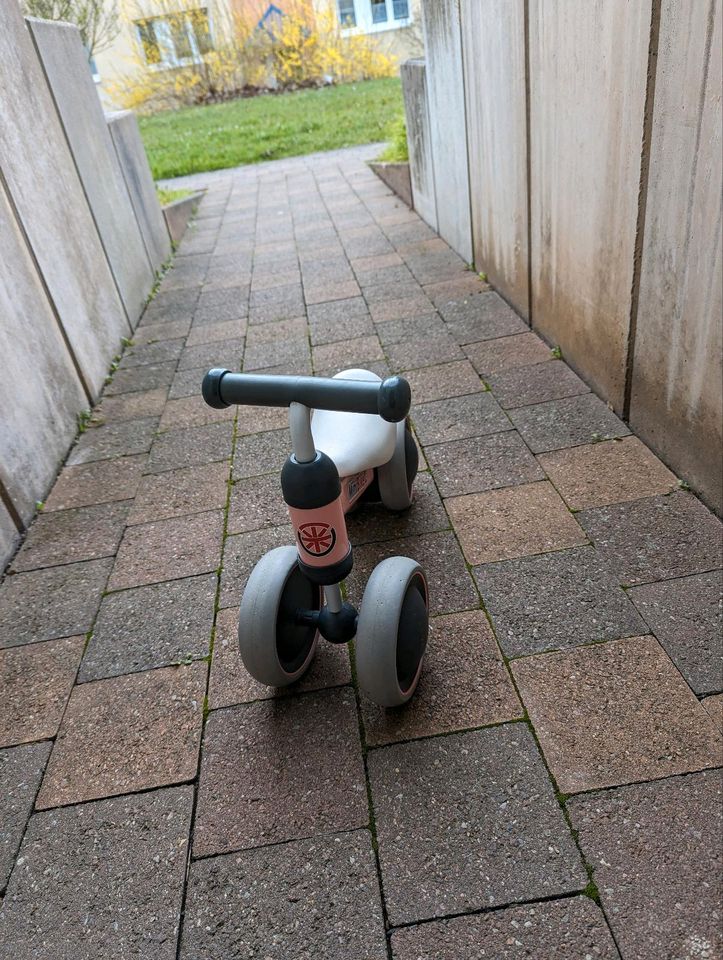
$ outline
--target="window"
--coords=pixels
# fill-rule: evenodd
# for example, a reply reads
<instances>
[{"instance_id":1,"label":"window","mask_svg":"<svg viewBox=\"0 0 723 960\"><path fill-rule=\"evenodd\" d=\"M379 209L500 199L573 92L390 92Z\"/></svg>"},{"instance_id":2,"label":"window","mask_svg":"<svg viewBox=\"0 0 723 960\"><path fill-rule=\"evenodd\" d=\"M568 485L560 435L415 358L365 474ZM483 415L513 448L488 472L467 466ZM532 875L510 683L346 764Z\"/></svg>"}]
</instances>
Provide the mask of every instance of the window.
<instances>
[{"instance_id":1,"label":"window","mask_svg":"<svg viewBox=\"0 0 723 960\"><path fill-rule=\"evenodd\" d=\"M352 28L356 27L362 32L373 32L407 26L410 20L409 0L337 0L340 23L343 27Z\"/></svg>"},{"instance_id":2,"label":"window","mask_svg":"<svg viewBox=\"0 0 723 960\"><path fill-rule=\"evenodd\" d=\"M207 8L194 8L185 12L135 21L137 34L147 66L155 67L170 67L179 66L196 60L213 48Z\"/></svg>"},{"instance_id":3,"label":"window","mask_svg":"<svg viewBox=\"0 0 723 960\"><path fill-rule=\"evenodd\" d=\"M386 0L371 0L372 16L372 22L376 24L379 23L387 22L388 17L387 12Z\"/></svg>"},{"instance_id":4,"label":"window","mask_svg":"<svg viewBox=\"0 0 723 960\"><path fill-rule=\"evenodd\" d=\"M345 27L355 27L357 23L354 2L354 0L338 0L338 10L340 23Z\"/></svg>"}]
</instances>

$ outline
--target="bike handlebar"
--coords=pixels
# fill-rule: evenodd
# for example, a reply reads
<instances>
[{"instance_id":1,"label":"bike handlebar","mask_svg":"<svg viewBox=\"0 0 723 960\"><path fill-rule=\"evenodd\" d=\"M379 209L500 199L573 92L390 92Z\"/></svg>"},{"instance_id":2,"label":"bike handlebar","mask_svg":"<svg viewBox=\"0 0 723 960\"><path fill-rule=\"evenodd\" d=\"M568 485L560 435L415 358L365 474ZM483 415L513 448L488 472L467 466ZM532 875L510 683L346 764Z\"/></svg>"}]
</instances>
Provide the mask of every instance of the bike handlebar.
<instances>
[{"instance_id":1,"label":"bike handlebar","mask_svg":"<svg viewBox=\"0 0 723 960\"><path fill-rule=\"evenodd\" d=\"M311 408L378 415L388 422L400 422L406 418L411 405L411 388L403 377L394 376L382 381L360 381L298 376L281 376L258 374L232 373L225 369L216 368L207 372L201 385L204 401L213 408L222 409L232 404L282 407L297 402Z\"/></svg>"}]
</instances>

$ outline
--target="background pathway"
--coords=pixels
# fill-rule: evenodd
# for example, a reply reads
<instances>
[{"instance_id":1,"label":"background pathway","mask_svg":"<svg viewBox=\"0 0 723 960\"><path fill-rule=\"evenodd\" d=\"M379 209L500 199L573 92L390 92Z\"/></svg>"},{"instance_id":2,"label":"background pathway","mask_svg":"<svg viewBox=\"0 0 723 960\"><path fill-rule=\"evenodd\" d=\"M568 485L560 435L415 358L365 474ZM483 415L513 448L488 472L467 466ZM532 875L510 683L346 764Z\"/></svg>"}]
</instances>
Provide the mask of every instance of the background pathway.
<instances>
[{"instance_id":1,"label":"background pathway","mask_svg":"<svg viewBox=\"0 0 723 960\"><path fill-rule=\"evenodd\" d=\"M723 684L720 630L721 524L534 333L366 169L368 147L213 175L199 214L60 477L0 588L0 818L0 957L316 960L477 960L481 958L720 958L720 773ZM348 588L357 603L372 565L391 553L409 554L428 568L434 614L426 673L410 707L386 713L359 697L346 649L323 645L307 678L279 697L243 672L234 637L240 592L255 561L269 548L292 540L279 490L279 470L290 446L285 410L212 410L200 399L200 377L213 365L283 373L330 374L352 365L405 373L414 389L413 424L423 455L415 505L405 517L366 508L350 520L356 563Z\"/></svg>"}]
</instances>

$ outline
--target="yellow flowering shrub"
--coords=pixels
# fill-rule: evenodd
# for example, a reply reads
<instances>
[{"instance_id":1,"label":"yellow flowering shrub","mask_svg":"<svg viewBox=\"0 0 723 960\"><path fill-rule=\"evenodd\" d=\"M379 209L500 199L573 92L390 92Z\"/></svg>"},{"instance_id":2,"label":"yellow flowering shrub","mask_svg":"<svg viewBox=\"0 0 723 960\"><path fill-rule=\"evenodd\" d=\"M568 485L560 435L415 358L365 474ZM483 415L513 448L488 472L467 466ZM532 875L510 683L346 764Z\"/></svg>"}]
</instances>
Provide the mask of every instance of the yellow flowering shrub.
<instances>
[{"instance_id":1,"label":"yellow flowering shrub","mask_svg":"<svg viewBox=\"0 0 723 960\"><path fill-rule=\"evenodd\" d=\"M157 62L157 46L147 44L141 28L141 43L137 43L132 69L122 78L108 86L111 97L121 105L144 113L180 105L191 105L228 99L264 89L287 89L392 76L396 70L396 58L381 51L375 39L363 34L343 34L334 8L314 14L308 4L300 0L290 11L261 28L256 19L230 14L225 23L216 23L216 44L178 66L169 67ZM153 17L194 18L194 11L184 11L184 0L154 0ZM192 25L197 37L205 28L205 21ZM139 7L135 23L144 23L143 8Z\"/></svg>"}]
</instances>

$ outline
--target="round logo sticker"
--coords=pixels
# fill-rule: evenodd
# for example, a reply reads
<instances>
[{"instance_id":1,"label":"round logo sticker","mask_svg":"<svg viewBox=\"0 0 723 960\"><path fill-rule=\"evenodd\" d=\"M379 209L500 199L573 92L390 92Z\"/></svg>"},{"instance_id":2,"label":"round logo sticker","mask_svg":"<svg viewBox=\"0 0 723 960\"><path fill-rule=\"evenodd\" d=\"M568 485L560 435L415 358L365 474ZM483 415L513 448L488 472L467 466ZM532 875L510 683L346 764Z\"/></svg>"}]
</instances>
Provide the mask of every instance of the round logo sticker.
<instances>
[{"instance_id":1,"label":"round logo sticker","mask_svg":"<svg viewBox=\"0 0 723 960\"><path fill-rule=\"evenodd\" d=\"M323 557L330 553L336 544L336 532L330 524L322 522L308 522L300 525L297 531L297 535L300 543L305 552L314 557Z\"/></svg>"}]
</instances>

